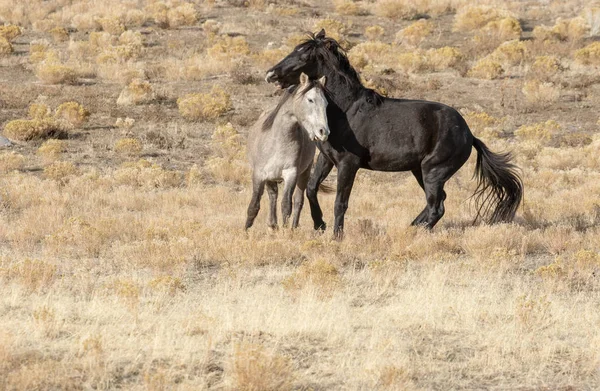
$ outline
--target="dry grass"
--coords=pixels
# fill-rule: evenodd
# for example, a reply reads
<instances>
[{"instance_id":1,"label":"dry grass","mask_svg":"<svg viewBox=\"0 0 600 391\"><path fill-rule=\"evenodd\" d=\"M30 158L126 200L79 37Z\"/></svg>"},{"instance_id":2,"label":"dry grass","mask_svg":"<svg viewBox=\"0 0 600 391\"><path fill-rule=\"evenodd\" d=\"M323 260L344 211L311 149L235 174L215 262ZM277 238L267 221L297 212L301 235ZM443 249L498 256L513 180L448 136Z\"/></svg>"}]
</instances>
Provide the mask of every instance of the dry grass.
<instances>
[{"instance_id":1,"label":"dry grass","mask_svg":"<svg viewBox=\"0 0 600 391\"><path fill-rule=\"evenodd\" d=\"M123 89L119 95L116 104L124 106L128 106L144 104L148 104L156 99L156 95L150 82L139 79L134 79Z\"/></svg>"},{"instance_id":2,"label":"dry grass","mask_svg":"<svg viewBox=\"0 0 600 391\"><path fill-rule=\"evenodd\" d=\"M593 44L593 5L574 2L412 1L269 4L264 0L216 2L168 1L0 0L0 20L21 28L22 35L6 40L13 52L1 57L0 126L18 142L0 152L0 389L269 390L598 389L600 273L600 140L596 108L600 104ZM436 100L460 109L473 132L494 151L511 151L525 181L525 202L512 224L472 225L475 154L446 184L445 216L431 233L409 225L425 204L425 195L410 173L359 171L346 215L346 240L332 242L330 227L323 236L314 233L307 203L298 230L267 229L267 195L254 228L244 233L243 224L251 195L250 172L246 158L246 136L259 114L279 100L275 87L261 81L266 69L294 47L317 22L341 37L366 84L399 98ZM54 85L36 78L38 66L67 66L77 74L77 80ZM156 97L147 105L118 105L117 96L135 80L143 95ZM326 222L333 226L334 195L319 194ZM49 139L66 129L68 140ZM515 19L524 27L519 41ZM583 14L590 29L580 29ZM327 183L335 186L335 169ZM545 23L548 37L539 37Z\"/></svg>"}]
</instances>

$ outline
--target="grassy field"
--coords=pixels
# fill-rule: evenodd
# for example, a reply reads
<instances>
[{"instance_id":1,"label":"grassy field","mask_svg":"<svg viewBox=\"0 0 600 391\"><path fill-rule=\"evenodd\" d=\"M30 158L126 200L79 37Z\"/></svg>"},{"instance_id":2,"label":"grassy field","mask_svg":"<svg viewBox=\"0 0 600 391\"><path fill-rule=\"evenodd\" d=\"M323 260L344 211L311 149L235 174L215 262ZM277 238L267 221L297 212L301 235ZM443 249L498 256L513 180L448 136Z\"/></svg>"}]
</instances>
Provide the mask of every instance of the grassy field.
<instances>
[{"instance_id":1,"label":"grassy field","mask_svg":"<svg viewBox=\"0 0 600 391\"><path fill-rule=\"evenodd\" d=\"M600 3L588 1L399 0L353 1L256 0L188 1L0 0L0 129L15 145L0 148L0 389L55 390L100 389L179 390L590 390L600 388L600 113ZM431 233L408 225L425 205L423 193L410 173L359 172L346 217L346 237L341 243L313 232L307 203L298 230L268 230L265 203L252 230L242 231L251 191L245 148L248 127L279 97L276 87L263 81L264 74L310 32L323 28L342 43L366 84L389 96L440 101L461 110L475 135L496 152L512 151L525 182L525 200L513 224L472 225L475 156L447 183L446 215ZM320 195L326 221L332 226L334 195ZM326 183L335 184L335 170Z\"/></svg>"}]
</instances>

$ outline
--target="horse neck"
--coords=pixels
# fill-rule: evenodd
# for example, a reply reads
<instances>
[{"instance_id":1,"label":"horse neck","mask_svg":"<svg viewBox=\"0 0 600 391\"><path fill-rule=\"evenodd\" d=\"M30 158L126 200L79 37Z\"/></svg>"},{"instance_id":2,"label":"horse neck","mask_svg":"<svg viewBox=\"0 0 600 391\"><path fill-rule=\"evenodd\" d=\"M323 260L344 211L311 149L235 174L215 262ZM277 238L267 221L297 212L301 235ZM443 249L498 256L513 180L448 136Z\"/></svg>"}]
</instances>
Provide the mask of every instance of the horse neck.
<instances>
[{"instance_id":1,"label":"horse neck","mask_svg":"<svg viewBox=\"0 0 600 391\"><path fill-rule=\"evenodd\" d=\"M359 80L355 80L353 75L346 76L340 73L340 71L328 68L324 68L321 73L322 75L326 76L328 94L332 102L340 108L344 112L348 111L354 102L358 100L361 92L364 88Z\"/></svg>"},{"instance_id":2,"label":"horse neck","mask_svg":"<svg viewBox=\"0 0 600 391\"><path fill-rule=\"evenodd\" d=\"M277 118L271 130L273 132L276 139L286 142L294 141L298 141L297 131L297 127L300 123L298 114L296 113L295 96L292 96L281 108Z\"/></svg>"}]
</instances>

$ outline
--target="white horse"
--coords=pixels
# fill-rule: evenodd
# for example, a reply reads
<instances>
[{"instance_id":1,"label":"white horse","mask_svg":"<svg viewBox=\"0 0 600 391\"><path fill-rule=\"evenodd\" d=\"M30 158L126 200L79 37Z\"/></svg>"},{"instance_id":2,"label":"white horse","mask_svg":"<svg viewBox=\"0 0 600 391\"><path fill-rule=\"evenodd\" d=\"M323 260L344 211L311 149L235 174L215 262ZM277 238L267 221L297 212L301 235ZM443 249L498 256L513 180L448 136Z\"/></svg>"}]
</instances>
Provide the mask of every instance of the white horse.
<instances>
[{"instance_id":1,"label":"white horse","mask_svg":"<svg viewBox=\"0 0 600 391\"><path fill-rule=\"evenodd\" d=\"M304 199L304 194L310 174L316 148L313 140L326 141L330 133L326 113L327 102L324 91L325 77L315 81L310 81L307 75L301 74L299 85L288 88L276 106L269 114L263 113L249 132L248 145L248 155L252 170L253 195L248 208L245 229L251 228L260 208L260 201L266 184L270 202L269 227L277 228L277 204L278 182L284 181L282 208L283 226L287 226L292 210L292 196L294 205L293 228L297 228Z\"/></svg>"}]
</instances>

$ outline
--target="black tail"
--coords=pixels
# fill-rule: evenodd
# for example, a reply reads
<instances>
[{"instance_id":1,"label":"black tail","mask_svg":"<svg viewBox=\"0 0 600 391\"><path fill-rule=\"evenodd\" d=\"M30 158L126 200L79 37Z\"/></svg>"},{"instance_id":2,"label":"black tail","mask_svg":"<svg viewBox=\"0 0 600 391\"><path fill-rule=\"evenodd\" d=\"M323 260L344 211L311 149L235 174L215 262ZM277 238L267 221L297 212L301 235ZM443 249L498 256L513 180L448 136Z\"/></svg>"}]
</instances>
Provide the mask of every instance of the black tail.
<instances>
[{"instance_id":1,"label":"black tail","mask_svg":"<svg viewBox=\"0 0 600 391\"><path fill-rule=\"evenodd\" d=\"M477 150L477 161L474 175L477 179L478 185L474 194L477 210L476 222L482 216L488 223L507 222L512 221L523 196L523 184L518 172L518 168L510 161L512 157L510 153L498 154L491 152L483 142L474 137L473 147Z\"/></svg>"}]
</instances>

